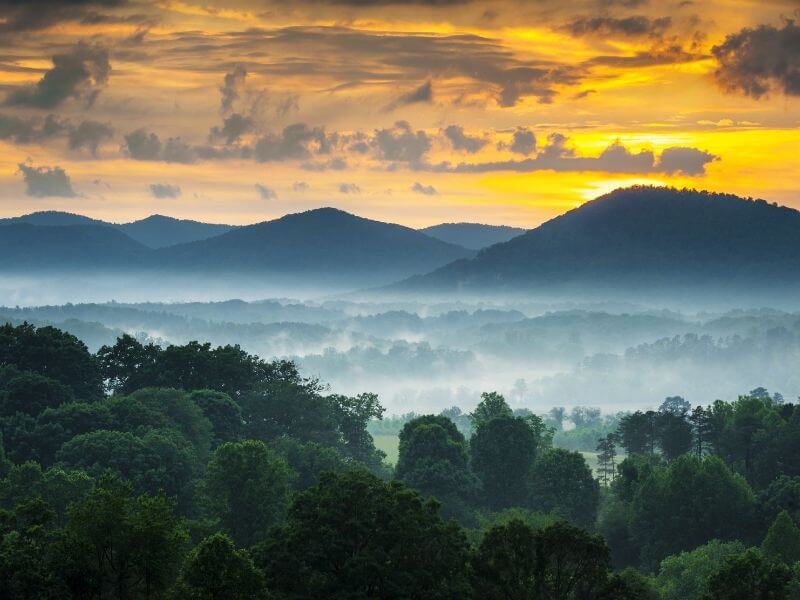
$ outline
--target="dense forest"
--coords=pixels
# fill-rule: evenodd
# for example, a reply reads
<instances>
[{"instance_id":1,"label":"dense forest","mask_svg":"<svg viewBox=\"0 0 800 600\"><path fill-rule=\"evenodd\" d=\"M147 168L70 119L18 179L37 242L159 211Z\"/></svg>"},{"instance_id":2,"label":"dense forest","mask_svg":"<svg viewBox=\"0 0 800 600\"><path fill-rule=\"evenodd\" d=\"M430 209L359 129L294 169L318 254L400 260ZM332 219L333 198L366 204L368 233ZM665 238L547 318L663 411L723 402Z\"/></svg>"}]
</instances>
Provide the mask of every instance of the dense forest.
<instances>
[{"instance_id":1,"label":"dense forest","mask_svg":"<svg viewBox=\"0 0 800 600\"><path fill-rule=\"evenodd\" d=\"M657 410L629 412L606 418L593 408L555 409L542 416L509 405L501 394L488 391L470 414L454 408L440 414L414 415L382 425L383 409L376 394L338 395L288 361L265 361L237 347L194 343L162 347L124 335L93 353L76 337L59 329L22 324L0 326L0 535L0 597L17 599L112 598L304 599L309 598L643 599L800 598L800 407L760 388L733 400L694 406L677 396L666 399ZM399 432L399 455L392 466L369 434L382 426ZM590 442L597 450L594 472L582 453L559 446L583 448Z\"/></svg>"}]
</instances>

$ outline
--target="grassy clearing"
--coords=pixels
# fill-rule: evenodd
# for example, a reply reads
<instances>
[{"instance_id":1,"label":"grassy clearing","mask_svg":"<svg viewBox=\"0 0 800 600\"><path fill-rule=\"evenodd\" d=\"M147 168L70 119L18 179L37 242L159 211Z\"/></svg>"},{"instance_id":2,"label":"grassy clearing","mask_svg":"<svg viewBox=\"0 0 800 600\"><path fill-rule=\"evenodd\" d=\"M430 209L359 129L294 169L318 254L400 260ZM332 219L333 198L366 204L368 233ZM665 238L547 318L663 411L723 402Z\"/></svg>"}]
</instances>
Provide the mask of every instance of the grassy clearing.
<instances>
[{"instance_id":1,"label":"grassy clearing","mask_svg":"<svg viewBox=\"0 0 800 600\"><path fill-rule=\"evenodd\" d=\"M392 465L396 465L399 454L399 439L397 435L373 435L375 445L378 449L386 453L386 461Z\"/></svg>"}]
</instances>

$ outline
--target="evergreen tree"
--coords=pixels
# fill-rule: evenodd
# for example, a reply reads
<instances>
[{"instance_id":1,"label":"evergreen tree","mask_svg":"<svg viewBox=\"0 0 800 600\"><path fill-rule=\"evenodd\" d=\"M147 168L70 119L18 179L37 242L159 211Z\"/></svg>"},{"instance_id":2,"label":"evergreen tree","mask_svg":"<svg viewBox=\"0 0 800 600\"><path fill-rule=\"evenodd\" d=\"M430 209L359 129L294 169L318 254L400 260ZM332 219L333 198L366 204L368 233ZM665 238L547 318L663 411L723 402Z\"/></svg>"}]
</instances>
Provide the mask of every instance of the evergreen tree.
<instances>
[{"instance_id":1,"label":"evergreen tree","mask_svg":"<svg viewBox=\"0 0 800 600\"><path fill-rule=\"evenodd\" d=\"M762 544L761 548L765 556L768 558L779 561L790 566L800 559L800 529L796 526L788 512L784 510L778 516L770 527Z\"/></svg>"}]
</instances>

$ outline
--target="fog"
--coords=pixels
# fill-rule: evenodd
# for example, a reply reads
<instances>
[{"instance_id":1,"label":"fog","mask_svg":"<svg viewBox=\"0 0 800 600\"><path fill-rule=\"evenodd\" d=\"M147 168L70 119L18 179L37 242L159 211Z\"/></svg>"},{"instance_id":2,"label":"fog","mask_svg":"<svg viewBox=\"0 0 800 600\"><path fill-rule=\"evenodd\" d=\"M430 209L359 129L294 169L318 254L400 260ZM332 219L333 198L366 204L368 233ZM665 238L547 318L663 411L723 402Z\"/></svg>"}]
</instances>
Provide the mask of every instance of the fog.
<instances>
[{"instance_id":1,"label":"fog","mask_svg":"<svg viewBox=\"0 0 800 600\"><path fill-rule=\"evenodd\" d=\"M389 414L438 411L455 405L469 411L478 401L481 392L493 390L504 393L512 406L543 413L553 406L599 406L605 413L658 406L666 396L681 395L694 404L707 404L718 398L728 400L761 386L791 399L800 395L800 313L791 309L792 298L784 297L759 307L734 308L726 298L711 302L629 300L588 294L557 298L526 295L485 298L390 297L376 292L346 292L340 289L315 289L268 281L208 281L204 278L101 277L63 276L55 278L4 278L0 284L0 320L55 325L78 336L94 351L125 333L163 345L198 340L216 345L235 344L266 359L281 358L296 360L305 376L318 378L334 391L348 394L368 391L378 393Z\"/></svg>"}]
</instances>

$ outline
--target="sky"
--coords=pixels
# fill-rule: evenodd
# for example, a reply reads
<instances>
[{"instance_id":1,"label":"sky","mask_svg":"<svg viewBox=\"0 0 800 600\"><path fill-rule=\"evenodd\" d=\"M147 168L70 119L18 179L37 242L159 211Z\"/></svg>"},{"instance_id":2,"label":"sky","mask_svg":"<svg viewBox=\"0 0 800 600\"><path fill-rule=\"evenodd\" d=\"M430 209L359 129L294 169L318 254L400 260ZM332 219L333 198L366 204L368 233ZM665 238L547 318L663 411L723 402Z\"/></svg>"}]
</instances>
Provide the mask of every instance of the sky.
<instances>
[{"instance_id":1,"label":"sky","mask_svg":"<svg viewBox=\"0 0 800 600\"><path fill-rule=\"evenodd\" d=\"M39 210L65 210L121 223L155 213L220 223L252 223L322 206L332 206L371 218L414 226L466 221L532 227L617 187L639 184L668 185L734 193L800 208L800 0L314 0L274 1L0 0L0 216L11 216Z\"/></svg>"}]
</instances>

